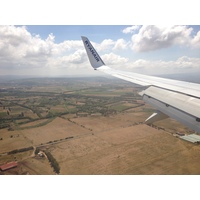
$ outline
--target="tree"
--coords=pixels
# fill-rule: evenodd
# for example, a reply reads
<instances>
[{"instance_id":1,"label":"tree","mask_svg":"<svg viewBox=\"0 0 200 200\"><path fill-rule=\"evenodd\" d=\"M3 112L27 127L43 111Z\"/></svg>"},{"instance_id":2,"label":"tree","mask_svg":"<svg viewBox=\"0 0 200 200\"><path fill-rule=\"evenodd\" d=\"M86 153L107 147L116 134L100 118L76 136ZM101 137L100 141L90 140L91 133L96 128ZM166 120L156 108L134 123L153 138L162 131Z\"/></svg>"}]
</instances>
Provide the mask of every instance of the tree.
<instances>
[{"instance_id":1,"label":"tree","mask_svg":"<svg viewBox=\"0 0 200 200\"><path fill-rule=\"evenodd\" d=\"M36 146L35 154L37 155L39 152L41 150L37 147Z\"/></svg>"},{"instance_id":2,"label":"tree","mask_svg":"<svg viewBox=\"0 0 200 200\"><path fill-rule=\"evenodd\" d=\"M59 174L60 172L60 168L58 163L55 158L54 158L50 152L46 151L44 151L51 165L56 173Z\"/></svg>"}]
</instances>

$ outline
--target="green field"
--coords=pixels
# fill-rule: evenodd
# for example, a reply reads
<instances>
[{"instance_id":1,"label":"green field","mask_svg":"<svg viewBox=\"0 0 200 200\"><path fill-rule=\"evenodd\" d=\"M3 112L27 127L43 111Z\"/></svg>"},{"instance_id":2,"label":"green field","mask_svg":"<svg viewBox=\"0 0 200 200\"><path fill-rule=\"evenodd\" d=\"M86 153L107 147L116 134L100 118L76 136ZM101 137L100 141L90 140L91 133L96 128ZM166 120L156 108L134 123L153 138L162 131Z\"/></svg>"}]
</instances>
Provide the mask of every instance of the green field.
<instances>
[{"instance_id":1,"label":"green field","mask_svg":"<svg viewBox=\"0 0 200 200\"><path fill-rule=\"evenodd\" d=\"M103 116L105 116L130 109L135 105L140 105L140 103L133 102L141 98L129 83L121 81L116 81L115 79L97 78L46 78L42 79L37 79L17 80L5 83L2 83L2 87L4 88L0 94L0 106L1 110L0 115L0 128L8 128L8 130L18 130L26 128L32 128L45 125L50 122L56 117L57 117L69 114L73 114L77 115L85 113L88 115L99 113ZM29 126L30 122L35 122L40 120L46 120L44 122ZM123 101L125 99L128 99L125 104Z\"/></svg>"}]
</instances>

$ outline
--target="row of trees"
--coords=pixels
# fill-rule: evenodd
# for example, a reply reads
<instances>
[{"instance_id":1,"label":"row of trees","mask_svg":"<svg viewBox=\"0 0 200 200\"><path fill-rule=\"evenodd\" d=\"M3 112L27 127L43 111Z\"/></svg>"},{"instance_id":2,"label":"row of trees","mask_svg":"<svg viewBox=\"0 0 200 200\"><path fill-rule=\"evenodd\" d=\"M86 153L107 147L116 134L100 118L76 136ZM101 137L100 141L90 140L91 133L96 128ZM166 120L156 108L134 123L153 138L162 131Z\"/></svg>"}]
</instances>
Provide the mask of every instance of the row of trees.
<instances>
[{"instance_id":1,"label":"row of trees","mask_svg":"<svg viewBox=\"0 0 200 200\"><path fill-rule=\"evenodd\" d=\"M60 167L57 161L56 160L49 151L45 150L44 151L44 152L46 155L50 163L54 170L54 173L55 171L58 175L60 172Z\"/></svg>"},{"instance_id":2,"label":"row of trees","mask_svg":"<svg viewBox=\"0 0 200 200\"><path fill-rule=\"evenodd\" d=\"M18 149L13 150L7 153L9 154L13 154L27 151L32 150L34 149L32 145L31 147L29 147Z\"/></svg>"},{"instance_id":3,"label":"row of trees","mask_svg":"<svg viewBox=\"0 0 200 200\"><path fill-rule=\"evenodd\" d=\"M60 168L58 163L51 153L49 151L45 150L43 150L43 151L46 155L51 165L51 166L54 170L54 173L55 171L58 175L60 172ZM36 155L40 152L40 148L36 147L35 151L35 155Z\"/></svg>"}]
</instances>

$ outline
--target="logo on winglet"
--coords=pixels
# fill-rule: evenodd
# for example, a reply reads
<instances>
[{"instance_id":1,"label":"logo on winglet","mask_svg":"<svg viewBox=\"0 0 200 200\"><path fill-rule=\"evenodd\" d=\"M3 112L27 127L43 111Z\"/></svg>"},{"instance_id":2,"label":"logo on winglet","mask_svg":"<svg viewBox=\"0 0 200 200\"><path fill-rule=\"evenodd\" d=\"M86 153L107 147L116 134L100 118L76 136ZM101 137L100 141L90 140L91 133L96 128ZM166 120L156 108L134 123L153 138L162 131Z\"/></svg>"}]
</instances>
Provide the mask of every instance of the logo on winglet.
<instances>
[{"instance_id":1,"label":"logo on winglet","mask_svg":"<svg viewBox=\"0 0 200 200\"><path fill-rule=\"evenodd\" d=\"M99 58L97 55L96 51L92 48L87 40L86 39L85 43L88 48L94 57L97 62L99 62L100 59Z\"/></svg>"}]
</instances>

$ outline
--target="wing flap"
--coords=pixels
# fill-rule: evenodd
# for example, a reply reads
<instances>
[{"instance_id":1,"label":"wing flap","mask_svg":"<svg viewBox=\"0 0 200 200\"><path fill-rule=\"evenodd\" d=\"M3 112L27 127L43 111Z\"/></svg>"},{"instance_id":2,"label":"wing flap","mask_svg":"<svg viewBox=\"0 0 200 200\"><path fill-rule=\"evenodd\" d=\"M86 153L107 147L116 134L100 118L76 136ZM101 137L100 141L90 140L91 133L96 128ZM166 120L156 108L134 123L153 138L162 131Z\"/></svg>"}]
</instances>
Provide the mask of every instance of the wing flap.
<instances>
[{"instance_id":1,"label":"wing flap","mask_svg":"<svg viewBox=\"0 0 200 200\"><path fill-rule=\"evenodd\" d=\"M140 93L141 96L147 95L149 98L153 98L166 104L166 106L170 106L175 107L180 110L194 116L198 118L200 118L200 113L198 109L195 108L200 107L200 99L182 94L176 92L170 91L155 87L152 86L147 89L141 92Z\"/></svg>"},{"instance_id":2,"label":"wing flap","mask_svg":"<svg viewBox=\"0 0 200 200\"><path fill-rule=\"evenodd\" d=\"M182 94L154 87L150 87L140 93L143 97L143 100L152 106L170 117L175 119L180 122L186 125L194 130L198 132L200 132L200 113L198 107L200 107L200 99L199 99Z\"/></svg>"}]
</instances>

